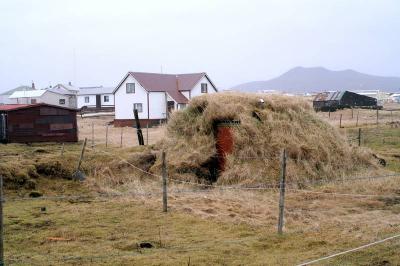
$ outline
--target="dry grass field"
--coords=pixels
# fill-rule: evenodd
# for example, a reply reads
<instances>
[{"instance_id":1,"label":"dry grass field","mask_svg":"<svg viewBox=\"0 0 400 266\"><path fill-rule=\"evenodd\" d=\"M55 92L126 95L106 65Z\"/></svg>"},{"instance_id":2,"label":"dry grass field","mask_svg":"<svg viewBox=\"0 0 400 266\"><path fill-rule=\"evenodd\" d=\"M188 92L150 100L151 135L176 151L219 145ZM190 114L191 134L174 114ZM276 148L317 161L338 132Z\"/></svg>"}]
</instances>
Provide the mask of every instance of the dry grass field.
<instances>
[{"instance_id":1,"label":"dry grass field","mask_svg":"<svg viewBox=\"0 0 400 266\"><path fill-rule=\"evenodd\" d=\"M318 114L332 124L338 127L340 123L340 117L342 114L342 127L351 127L371 125L377 125L377 110L359 109L345 109L334 112L330 112L330 118L328 112L319 112ZM396 106L397 108L390 111L390 109L378 110L378 124L385 124L393 122L400 120L400 106ZM357 120L357 115L358 117L358 123Z\"/></svg>"},{"instance_id":2,"label":"dry grass field","mask_svg":"<svg viewBox=\"0 0 400 266\"><path fill-rule=\"evenodd\" d=\"M111 117L79 119L80 139L88 138L88 147L82 167L88 178L83 182L69 180L79 157L81 143L65 145L65 152L61 158L59 144L1 145L0 171L8 173L6 180L19 188L6 186L4 215L5 253L6 263L12 265L294 265L356 247L400 233L400 177L392 174L400 171L400 130L395 124L380 123L377 128L374 122L361 124L363 131L362 145L386 160L387 166L374 171L359 172L354 178L306 185L302 188L295 184L287 183L284 234L280 236L276 233L277 227L279 194L277 187L256 190L233 187L208 188L201 185L185 184L171 180L168 184L168 213L162 213L161 179L157 176L147 175L131 166L133 153L147 151L148 147L138 147L135 128L123 128L123 147L120 148L120 128L109 127L109 146L105 148L105 125L111 121ZM324 261L315 265L400 265L400 238ZM352 125L354 120L349 120L340 131L349 141L349 145L357 145L357 128ZM149 128L149 144L155 144L165 136L165 128ZM95 128L94 149L90 148L92 122ZM137 247L142 242L150 242L154 247L149 249ZM37 198L28 197L33 189L44 196ZM372 116L374 111L361 110L364 116ZM332 118L327 120L337 126L337 121ZM342 110L343 114L349 115L349 110ZM383 176L380 178L364 178L371 176ZM292 169L289 160L288 171ZM396 113L395 121L400 121ZM34 168L41 170L35 174Z\"/></svg>"},{"instance_id":3,"label":"dry grass field","mask_svg":"<svg viewBox=\"0 0 400 266\"><path fill-rule=\"evenodd\" d=\"M78 118L79 136L80 140L87 138L89 142L90 146L92 142L92 124L94 131L94 141L95 145L106 145L107 124L113 121L114 117L112 116L103 116L99 117L90 117ZM108 146L115 147L121 147L121 132L122 134L122 147L128 147L137 146L138 144L136 129L132 127L127 127L119 128L109 124L108 129ZM164 134L164 126L158 126L147 129L146 127L142 129L145 144L154 144L158 141L162 139Z\"/></svg>"}]
</instances>

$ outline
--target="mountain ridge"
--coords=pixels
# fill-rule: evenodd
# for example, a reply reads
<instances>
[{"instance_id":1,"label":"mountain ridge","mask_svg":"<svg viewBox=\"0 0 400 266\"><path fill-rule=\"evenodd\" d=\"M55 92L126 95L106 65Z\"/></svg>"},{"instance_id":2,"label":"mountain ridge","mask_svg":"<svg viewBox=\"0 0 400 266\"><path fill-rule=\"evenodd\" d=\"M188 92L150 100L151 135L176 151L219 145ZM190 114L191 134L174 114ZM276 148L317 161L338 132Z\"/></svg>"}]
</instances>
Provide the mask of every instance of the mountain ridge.
<instances>
[{"instance_id":1,"label":"mountain ridge","mask_svg":"<svg viewBox=\"0 0 400 266\"><path fill-rule=\"evenodd\" d=\"M256 92L262 90L274 90L291 93L319 92L329 90L381 90L389 92L395 92L400 91L400 77L390 77L367 74L350 69L340 70L330 70L324 67L305 67L299 66L291 69L277 77L269 80L253 81L237 85L231 88L233 90L237 90L247 92Z\"/></svg>"}]
</instances>

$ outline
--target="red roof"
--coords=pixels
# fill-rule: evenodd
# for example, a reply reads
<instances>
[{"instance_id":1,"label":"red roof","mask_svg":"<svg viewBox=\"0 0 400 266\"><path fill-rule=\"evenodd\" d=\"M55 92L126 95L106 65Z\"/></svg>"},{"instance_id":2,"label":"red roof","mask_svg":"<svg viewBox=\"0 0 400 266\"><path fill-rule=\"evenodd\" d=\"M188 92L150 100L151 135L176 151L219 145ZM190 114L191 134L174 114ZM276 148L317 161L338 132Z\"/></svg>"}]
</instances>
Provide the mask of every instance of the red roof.
<instances>
[{"instance_id":1,"label":"red roof","mask_svg":"<svg viewBox=\"0 0 400 266\"><path fill-rule=\"evenodd\" d=\"M32 105L28 104L6 104L4 105L0 105L0 111L5 111L14 110L27 107Z\"/></svg>"},{"instance_id":2,"label":"red roof","mask_svg":"<svg viewBox=\"0 0 400 266\"><path fill-rule=\"evenodd\" d=\"M78 111L77 109L66 107L55 105L44 103L38 103L36 104L10 104L0 105L0 111L11 111L20 109L29 108L37 106L48 106L63 109Z\"/></svg>"},{"instance_id":3,"label":"red roof","mask_svg":"<svg viewBox=\"0 0 400 266\"><path fill-rule=\"evenodd\" d=\"M205 73L178 74L171 74L147 73L139 72L129 72L141 85L144 88L148 91L153 92L166 92L178 103L187 103L188 99L180 91L186 91L191 90L202 77L205 76Z\"/></svg>"}]
</instances>

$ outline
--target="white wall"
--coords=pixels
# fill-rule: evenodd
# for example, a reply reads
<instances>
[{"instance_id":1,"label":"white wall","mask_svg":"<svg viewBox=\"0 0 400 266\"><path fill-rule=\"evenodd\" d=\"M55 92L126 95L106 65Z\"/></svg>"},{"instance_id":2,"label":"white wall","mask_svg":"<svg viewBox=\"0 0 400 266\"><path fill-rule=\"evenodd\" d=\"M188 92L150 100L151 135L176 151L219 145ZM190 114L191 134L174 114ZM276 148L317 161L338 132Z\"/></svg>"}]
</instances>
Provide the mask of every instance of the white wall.
<instances>
[{"instance_id":1,"label":"white wall","mask_svg":"<svg viewBox=\"0 0 400 266\"><path fill-rule=\"evenodd\" d=\"M79 95L78 98L77 102L78 104L78 108L82 108L84 106L92 107L96 107L96 95L92 94L94 95ZM114 95L112 94L101 94L101 106L103 107L107 107L114 106ZM104 102L104 97L105 95L109 96L109 102ZM89 97L89 102L87 103L85 103L85 97Z\"/></svg>"},{"instance_id":2,"label":"white wall","mask_svg":"<svg viewBox=\"0 0 400 266\"><path fill-rule=\"evenodd\" d=\"M37 100L38 104L40 102L66 107L69 107L69 98L67 95L63 95L51 92L52 91L47 91ZM65 100L65 104L59 104L59 100L61 99L63 99Z\"/></svg>"},{"instance_id":3,"label":"white wall","mask_svg":"<svg viewBox=\"0 0 400 266\"><path fill-rule=\"evenodd\" d=\"M96 96L94 95L79 95L78 94L77 105L79 109L83 107L84 106L96 106ZM89 101L87 104L85 101L85 97L89 97Z\"/></svg>"},{"instance_id":4,"label":"white wall","mask_svg":"<svg viewBox=\"0 0 400 266\"><path fill-rule=\"evenodd\" d=\"M17 98L16 100L18 104L31 104L32 102L31 100L35 99L37 104L38 103L45 103L58 106L69 107L69 98L68 96L55 93L51 92L52 91L47 91L39 97L25 97ZM65 104L60 104L59 101L61 99L65 99Z\"/></svg>"},{"instance_id":5,"label":"white wall","mask_svg":"<svg viewBox=\"0 0 400 266\"><path fill-rule=\"evenodd\" d=\"M114 95L112 94L101 94L101 105L104 106L114 106ZM108 102L104 102L104 96L109 96L109 100Z\"/></svg>"},{"instance_id":6,"label":"white wall","mask_svg":"<svg viewBox=\"0 0 400 266\"><path fill-rule=\"evenodd\" d=\"M201 83L207 83L208 92L206 93L210 94L215 93L217 92L212 85L205 76L204 77L200 79L200 80L191 91L191 100L194 97L205 94L203 93L201 93Z\"/></svg>"},{"instance_id":7,"label":"white wall","mask_svg":"<svg viewBox=\"0 0 400 266\"><path fill-rule=\"evenodd\" d=\"M115 93L115 119L134 119L133 108L133 103L142 103L143 112L138 113L140 119L147 119L147 92L130 74L125 81L121 84L119 88ZM126 93L126 83L135 83L135 93ZM150 119L158 119L162 117L156 117L150 116ZM149 104L154 108L155 104Z\"/></svg>"},{"instance_id":8,"label":"white wall","mask_svg":"<svg viewBox=\"0 0 400 266\"><path fill-rule=\"evenodd\" d=\"M164 92L150 92L149 96L150 114L150 119L165 119L166 117L166 103L165 99L166 95Z\"/></svg>"}]
</instances>

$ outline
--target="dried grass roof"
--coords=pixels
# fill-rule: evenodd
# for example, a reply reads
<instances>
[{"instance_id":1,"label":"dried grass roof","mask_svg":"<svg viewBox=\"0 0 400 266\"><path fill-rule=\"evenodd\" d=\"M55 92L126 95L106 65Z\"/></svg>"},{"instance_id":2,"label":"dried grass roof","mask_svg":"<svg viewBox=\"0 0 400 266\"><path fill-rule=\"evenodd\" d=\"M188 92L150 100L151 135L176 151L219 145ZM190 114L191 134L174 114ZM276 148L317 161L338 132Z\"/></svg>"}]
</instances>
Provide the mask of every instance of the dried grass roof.
<instances>
[{"instance_id":1,"label":"dried grass roof","mask_svg":"<svg viewBox=\"0 0 400 266\"><path fill-rule=\"evenodd\" d=\"M232 128L234 135L234 152L227 157L227 165L226 170L220 173L217 183L222 184L263 184L277 181L280 169L280 155L283 148L287 148L288 156L288 179L301 183L311 179L329 179L353 173L361 169L377 167L373 161L370 153L366 150L350 146L334 127L319 118L312 109L309 103L297 97L288 97L276 95L266 95L227 93L218 93L194 98L186 109L174 113L167 126L167 137L163 144L167 152L170 174L177 178L194 181L208 178L210 160L216 153L213 125L214 121L229 119L240 120L241 124ZM263 98L264 104L259 102ZM255 112L259 118L254 116Z\"/></svg>"}]
</instances>

